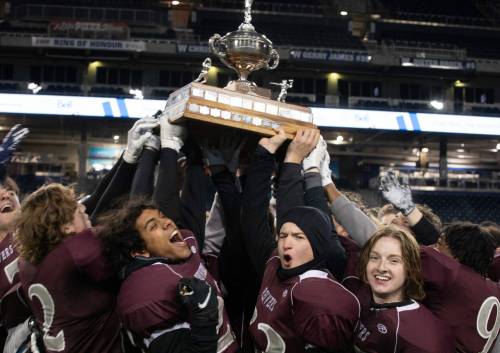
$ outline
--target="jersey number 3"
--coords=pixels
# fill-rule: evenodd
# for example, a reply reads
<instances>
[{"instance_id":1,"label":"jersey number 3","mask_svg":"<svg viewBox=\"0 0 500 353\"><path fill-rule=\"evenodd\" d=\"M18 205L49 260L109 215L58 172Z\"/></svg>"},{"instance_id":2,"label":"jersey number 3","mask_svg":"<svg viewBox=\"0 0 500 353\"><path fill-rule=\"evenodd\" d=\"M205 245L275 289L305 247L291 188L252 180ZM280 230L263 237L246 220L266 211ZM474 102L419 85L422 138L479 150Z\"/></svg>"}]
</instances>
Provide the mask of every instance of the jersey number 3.
<instances>
[{"instance_id":1,"label":"jersey number 3","mask_svg":"<svg viewBox=\"0 0 500 353\"><path fill-rule=\"evenodd\" d=\"M479 334L482 338L487 339L487 341L483 349L480 353L488 353L495 340L499 332L500 328L500 302L496 297L492 296L487 298L480 307L479 312L477 318L476 327ZM491 317L494 310L496 310L496 318L494 323L490 330L488 328L488 323Z\"/></svg>"},{"instance_id":2,"label":"jersey number 3","mask_svg":"<svg viewBox=\"0 0 500 353\"><path fill-rule=\"evenodd\" d=\"M33 297L36 297L39 301L41 303L44 317L43 328L43 340L47 350L52 351L63 351L65 348L65 342L64 333L62 329L54 336L48 335L51 328L55 314L55 305L52 297L48 291L46 287L38 283L34 283L29 288L28 293L30 300L33 300Z\"/></svg>"}]
</instances>

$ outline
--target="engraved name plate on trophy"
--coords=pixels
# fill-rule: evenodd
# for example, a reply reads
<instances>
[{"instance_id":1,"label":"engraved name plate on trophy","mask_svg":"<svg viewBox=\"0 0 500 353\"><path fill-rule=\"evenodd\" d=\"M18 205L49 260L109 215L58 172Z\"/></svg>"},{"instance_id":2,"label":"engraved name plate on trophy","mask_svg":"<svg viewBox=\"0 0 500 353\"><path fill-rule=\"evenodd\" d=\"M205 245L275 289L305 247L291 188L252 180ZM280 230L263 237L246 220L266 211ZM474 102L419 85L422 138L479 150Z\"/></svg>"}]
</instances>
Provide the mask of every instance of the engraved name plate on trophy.
<instances>
[{"instance_id":1,"label":"engraved name plate on trophy","mask_svg":"<svg viewBox=\"0 0 500 353\"><path fill-rule=\"evenodd\" d=\"M275 129L282 127L289 138L293 138L297 130L301 128L317 128L314 124L311 109L304 107L270 99L270 91L256 86L256 84L248 80L248 76L251 72L262 69L272 70L276 68L279 62L279 54L273 47L272 43L265 35L257 33L251 23L251 10L252 0L245 0L245 20L236 31L230 32L222 37L218 34L213 35L209 41L209 46L212 51L225 65L238 73L238 79L229 83L224 89L204 84L210 63L204 62L203 70L196 82L191 83L170 94L162 114L167 114L171 123L183 122L187 119L252 131L264 135L270 136L275 134ZM279 97L284 97L282 92Z\"/></svg>"}]
</instances>

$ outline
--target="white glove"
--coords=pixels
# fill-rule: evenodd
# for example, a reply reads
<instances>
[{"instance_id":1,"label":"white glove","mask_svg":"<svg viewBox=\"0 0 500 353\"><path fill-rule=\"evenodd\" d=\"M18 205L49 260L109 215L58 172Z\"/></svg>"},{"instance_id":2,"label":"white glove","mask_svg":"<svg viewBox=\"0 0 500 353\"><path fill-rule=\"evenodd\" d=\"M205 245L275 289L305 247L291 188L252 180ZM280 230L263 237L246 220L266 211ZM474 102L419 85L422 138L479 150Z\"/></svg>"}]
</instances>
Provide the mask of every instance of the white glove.
<instances>
[{"instance_id":1,"label":"white glove","mask_svg":"<svg viewBox=\"0 0 500 353\"><path fill-rule=\"evenodd\" d=\"M324 152L325 154L324 158L322 161L320 167L320 171L322 182L322 186L325 187L325 186L333 183L332 176L331 178L330 160L330 156L327 149L326 148Z\"/></svg>"},{"instance_id":2,"label":"white glove","mask_svg":"<svg viewBox=\"0 0 500 353\"><path fill-rule=\"evenodd\" d=\"M184 126L171 124L168 119L168 114L162 114L160 117L160 123L161 135L160 133L161 147L164 148L170 148L175 150L179 152L183 145L183 141L186 135L186 129Z\"/></svg>"},{"instance_id":3,"label":"white glove","mask_svg":"<svg viewBox=\"0 0 500 353\"><path fill-rule=\"evenodd\" d=\"M160 138L159 136L152 134L154 135L149 136L144 145L144 149L145 148L153 150L158 151L160 150Z\"/></svg>"},{"instance_id":4,"label":"white glove","mask_svg":"<svg viewBox=\"0 0 500 353\"><path fill-rule=\"evenodd\" d=\"M412 199L412 195L407 178L404 178L402 183L399 183L398 178L395 173L391 168L386 174L381 177L379 190L382 191L383 197L406 216L414 210L415 205Z\"/></svg>"},{"instance_id":5,"label":"white glove","mask_svg":"<svg viewBox=\"0 0 500 353\"><path fill-rule=\"evenodd\" d=\"M158 126L159 123L157 119L149 117L147 117L137 121L133 126L128 132L127 143L127 147L123 156L124 161L131 164L136 163L142 151L143 146L146 141L152 134L152 129Z\"/></svg>"},{"instance_id":6,"label":"white glove","mask_svg":"<svg viewBox=\"0 0 500 353\"><path fill-rule=\"evenodd\" d=\"M321 164L325 157L325 153L327 145L322 136L320 136L317 144L313 151L303 160L302 165L304 171L307 171L311 169L316 168L319 170Z\"/></svg>"}]
</instances>

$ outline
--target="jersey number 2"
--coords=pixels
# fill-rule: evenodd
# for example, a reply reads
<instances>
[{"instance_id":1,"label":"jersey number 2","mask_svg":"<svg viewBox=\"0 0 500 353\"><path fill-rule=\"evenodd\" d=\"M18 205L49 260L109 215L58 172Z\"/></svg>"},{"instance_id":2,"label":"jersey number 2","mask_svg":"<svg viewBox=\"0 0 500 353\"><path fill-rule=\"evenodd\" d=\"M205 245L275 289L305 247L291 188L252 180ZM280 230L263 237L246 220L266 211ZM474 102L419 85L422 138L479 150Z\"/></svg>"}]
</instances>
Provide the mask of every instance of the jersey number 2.
<instances>
[{"instance_id":1,"label":"jersey number 2","mask_svg":"<svg viewBox=\"0 0 500 353\"><path fill-rule=\"evenodd\" d=\"M55 314L55 305L52 297L48 291L46 287L39 283L35 283L30 286L28 290L29 299L33 300L33 297L35 297L41 302L44 317L43 328L43 340L47 350L56 351L63 351L65 348L65 342L64 333L62 329L54 336L48 335L51 328Z\"/></svg>"},{"instance_id":2,"label":"jersey number 2","mask_svg":"<svg viewBox=\"0 0 500 353\"><path fill-rule=\"evenodd\" d=\"M258 323L257 326L258 330L262 331L266 337L267 341L267 345L264 353L285 353L286 349L286 345L279 333L274 330L269 324L263 323ZM250 325L256 321L257 317L257 308L255 308L253 315L250 321Z\"/></svg>"},{"instance_id":3,"label":"jersey number 2","mask_svg":"<svg viewBox=\"0 0 500 353\"><path fill-rule=\"evenodd\" d=\"M482 338L487 339L487 341L483 349L480 353L487 353L493 344L499 332L500 328L500 301L496 297L492 296L487 298L483 303L480 308L478 313L476 325L478 333ZM495 309L496 311L496 318L492 328L488 330L488 323L492 314Z\"/></svg>"}]
</instances>

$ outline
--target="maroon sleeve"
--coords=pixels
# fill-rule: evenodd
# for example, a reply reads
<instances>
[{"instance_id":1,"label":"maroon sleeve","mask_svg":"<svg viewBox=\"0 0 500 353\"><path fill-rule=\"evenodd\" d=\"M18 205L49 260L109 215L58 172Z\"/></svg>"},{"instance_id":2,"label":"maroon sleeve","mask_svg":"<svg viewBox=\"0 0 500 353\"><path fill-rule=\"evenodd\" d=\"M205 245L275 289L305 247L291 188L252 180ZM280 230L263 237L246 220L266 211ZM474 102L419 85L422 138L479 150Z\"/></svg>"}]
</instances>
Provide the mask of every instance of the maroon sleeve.
<instances>
[{"instance_id":1,"label":"maroon sleeve","mask_svg":"<svg viewBox=\"0 0 500 353\"><path fill-rule=\"evenodd\" d=\"M496 254L490 266L488 274L488 277L492 280L496 282L499 282L500 280L500 254Z\"/></svg>"},{"instance_id":2,"label":"maroon sleeve","mask_svg":"<svg viewBox=\"0 0 500 353\"><path fill-rule=\"evenodd\" d=\"M168 305L164 305L164 303L154 302L144 302L141 306L120 314L120 318L125 328L144 337L148 337L151 333L165 325L165 322L169 322L176 313L168 308L175 304Z\"/></svg>"},{"instance_id":3,"label":"maroon sleeve","mask_svg":"<svg viewBox=\"0 0 500 353\"><path fill-rule=\"evenodd\" d=\"M429 291L443 293L450 288L456 279L460 265L456 260L452 259L433 248L426 246L421 246L421 260L424 280L426 287L426 293L429 294Z\"/></svg>"},{"instance_id":4,"label":"maroon sleeve","mask_svg":"<svg viewBox=\"0 0 500 353\"><path fill-rule=\"evenodd\" d=\"M343 236L339 236L339 239L346 252L347 258L347 263L346 268L344 274L344 280L349 277L359 277L359 259L361 250L358 244L351 239Z\"/></svg>"},{"instance_id":5,"label":"maroon sleeve","mask_svg":"<svg viewBox=\"0 0 500 353\"><path fill-rule=\"evenodd\" d=\"M292 289L292 300L294 327L306 342L320 348L343 349L352 345L353 335L354 331L359 319L360 313L360 306L355 296L342 286L330 279L326 278L309 278L302 281Z\"/></svg>"},{"instance_id":6,"label":"maroon sleeve","mask_svg":"<svg viewBox=\"0 0 500 353\"><path fill-rule=\"evenodd\" d=\"M102 244L100 239L95 234L94 229L88 229L76 235L67 239L64 243L65 246L72 258L77 269L84 274L89 277L92 281L99 282L109 279L113 275L111 267L105 258L102 251Z\"/></svg>"},{"instance_id":7,"label":"maroon sleeve","mask_svg":"<svg viewBox=\"0 0 500 353\"><path fill-rule=\"evenodd\" d=\"M455 352L453 333L447 323L439 319L420 303L420 308L416 310L406 311L398 313L401 318L399 337L404 353L451 353Z\"/></svg>"},{"instance_id":8,"label":"maroon sleeve","mask_svg":"<svg viewBox=\"0 0 500 353\"><path fill-rule=\"evenodd\" d=\"M151 333L160 328L164 329L174 323L180 321L180 306L176 299L176 287L179 277L173 274L167 265L163 264L154 264L139 270L131 274L122 284L117 302L118 308L118 313L125 328L144 337L148 337Z\"/></svg>"}]
</instances>

